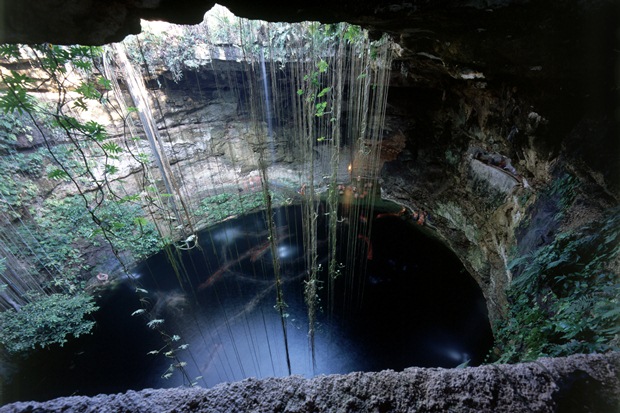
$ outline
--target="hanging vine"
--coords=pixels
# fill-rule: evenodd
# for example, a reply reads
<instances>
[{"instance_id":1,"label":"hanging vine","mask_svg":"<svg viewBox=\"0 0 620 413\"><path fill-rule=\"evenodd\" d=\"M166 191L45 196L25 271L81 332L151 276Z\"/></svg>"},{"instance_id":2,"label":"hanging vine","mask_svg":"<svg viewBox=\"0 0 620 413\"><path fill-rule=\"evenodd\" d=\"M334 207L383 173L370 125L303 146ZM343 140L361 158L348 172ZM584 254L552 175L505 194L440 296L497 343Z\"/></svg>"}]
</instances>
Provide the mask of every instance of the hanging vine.
<instances>
[{"instance_id":1,"label":"hanging vine","mask_svg":"<svg viewBox=\"0 0 620 413\"><path fill-rule=\"evenodd\" d=\"M46 71L45 79L35 80L16 72L2 71L7 92L0 99L3 111L26 116L42 136L55 166L47 175L60 185L71 184L94 227L92 235L104 238L127 272L125 249L132 240L137 244L145 233L155 234L156 248L163 248L183 291L196 297L200 289L213 288L219 301L217 282L243 260L257 261L263 272L273 272L273 282L256 295L257 300L275 292L275 305L283 338L288 374L292 372L288 335L288 312L283 285L304 276L304 300L307 306L308 340L313 367L317 358L315 338L321 322L323 287L327 287L327 307L332 315L334 307L352 308L360 304L363 297L365 259L371 259L371 227L377 179L391 50L388 39L372 43L365 32L348 24L328 25L307 22L296 25L247 21L220 16L218 25L175 31L171 38L148 32L126 43L109 48L102 59L100 50L45 45L34 47L31 54ZM186 182L193 170L169 163L177 154L161 104L145 86L144 75L165 92L169 82L187 81L202 64L212 69L217 89L204 94L196 71L196 91L205 99L234 97L243 126L235 124L244 139L249 158L241 166L233 142L226 142L229 159L214 155L210 125L200 124L206 143L205 159L213 173L207 177L210 195L197 200ZM243 252L236 243L224 244L212 260L201 250L196 227L247 211L246 198L253 195L251 207L264 209L266 244ZM177 369L193 384L177 352L188 349L165 321L150 313L151 293L132 280L142 303L133 315L146 317L147 325L161 333L165 347L151 351L175 359L165 377ZM301 204L305 271L298 276L289 276L278 252L283 240L297 236L297 227L289 222L288 212L278 208L283 202ZM38 288L40 275L33 271L22 271L23 277L8 277L0 270L0 300L6 308L21 309L27 290ZM124 132L112 138L101 124L81 121L80 115L95 103L105 105ZM243 368L232 323L245 318L245 311L226 317L221 334L227 334L235 355L221 364L232 373L234 360ZM57 94L55 108L43 108L29 98L27 91L51 85ZM202 253L207 280L191 280L185 259L188 253ZM122 157L132 158L138 190L128 191L123 184L118 161ZM278 182L277 165L283 159L296 162L297 182ZM242 63L243 70L218 69L214 56L224 49ZM6 250L5 267L18 268L19 257L12 258L7 240L15 235L7 232L0 235L0 249ZM112 209L132 207L137 217L129 223L115 218ZM5 195L7 223L22 214ZM79 83L68 70L73 61L89 80ZM25 240L41 263L48 260L37 243ZM198 329L205 345L221 332ZM218 177L223 174L233 174L237 189ZM252 189L241 182L251 166ZM255 341L251 326L246 324L247 335L242 340ZM170 70L171 79L158 75L162 65ZM63 268L47 267L52 280ZM205 176L199 173L190 177L198 186ZM5 59L15 58L13 48L4 49ZM259 353L253 349L252 362L259 366ZM271 263L259 259L268 250L271 254ZM328 246L326 260L320 255L324 244ZM50 139L49 130L56 130L57 140ZM178 57L169 51L185 49ZM272 370L276 371L270 346ZM165 44L167 52L157 51Z\"/></svg>"},{"instance_id":2,"label":"hanging vine","mask_svg":"<svg viewBox=\"0 0 620 413\"><path fill-rule=\"evenodd\" d=\"M120 170L115 164L123 151L113 138L109 137L104 126L92 120L80 121L80 112L88 110L91 103L105 104L112 84L100 73L101 49L81 46L64 47L46 44L27 47L8 45L0 47L2 58L9 63L21 59L24 52L37 63L35 69L43 73L38 79L14 70L8 73L0 70L5 92L0 98L0 109L7 114L25 115L37 131L55 167L48 172L48 179L70 182L82 206L80 210L90 218L95 227L87 237L103 237L126 274L131 277L121 251L144 237L148 222L139 215L134 215L133 221L121 221L119 211L136 203L135 195L122 195L112 182L123 182L116 176ZM0 338L5 347L11 351L17 352L54 343L64 343L68 334L77 336L88 332L94 323L84 317L96 309L91 297L78 286L83 283L79 277L69 284L50 283L38 276L25 288L19 288L17 282L11 282L0 297L18 313L13 317L10 310L0 313L3 320ZM166 355L176 360L172 365L181 370L187 382L191 381L177 356L174 341L180 340L177 336L168 334L163 327L163 320L156 319L143 308L136 313L146 315L148 326L158 331L165 343ZM52 105L38 103L28 92L47 88L57 93ZM23 280L25 275L13 266L10 271L3 271L2 279ZM41 262L41 254L48 258L44 248L39 251L29 250ZM14 298L32 300L24 305L18 304ZM14 325L25 316L31 322ZM20 221L19 232L29 227ZM137 293L147 292L136 285ZM83 228L82 224L75 227L79 233ZM147 307L148 300L140 300ZM102 159L101 164L93 161L97 159ZM8 228L14 227L9 219ZM67 280L65 274L58 275ZM59 286L63 292L57 293Z\"/></svg>"}]
</instances>

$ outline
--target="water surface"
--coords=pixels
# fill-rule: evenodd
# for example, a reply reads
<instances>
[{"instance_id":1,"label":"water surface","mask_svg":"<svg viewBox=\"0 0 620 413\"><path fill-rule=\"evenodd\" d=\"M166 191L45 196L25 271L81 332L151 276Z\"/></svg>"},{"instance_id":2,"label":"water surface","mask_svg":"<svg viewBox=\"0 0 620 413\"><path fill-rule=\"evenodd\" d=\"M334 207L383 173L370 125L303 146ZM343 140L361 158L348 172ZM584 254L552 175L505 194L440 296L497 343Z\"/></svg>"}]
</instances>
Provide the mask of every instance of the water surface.
<instances>
[{"instance_id":1,"label":"water surface","mask_svg":"<svg viewBox=\"0 0 620 413\"><path fill-rule=\"evenodd\" d=\"M283 376L288 374L281 321L275 308L276 296L271 252L263 213L256 213L222 223L199 234L200 248L179 252L179 271L174 271L164 253L155 255L135 269L136 282L149 293L137 294L131 279L122 280L99 297L100 310L94 316L97 324L92 335L72 340L64 346L37 351L28 358L11 366L15 371L5 386L5 402L17 400L40 400L75 394L91 395L152 387L179 386L195 380L201 387L251 377ZM292 206L276 210L278 239L277 252L280 261L292 373L306 376L386 369L400 370L410 366L435 367L454 367L468 360L472 366L481 363L493 341L481 291L453 254L438 242L428 237L414 224L399 216L374 212L371 219L364 215L339 222L339 249L342 274L335 283L331 302L326 280L327 234L323 218L319 218L318 245L322 283L316 327L314 363L308 340L308 319L304 296L305 268L301 208ZM140 298L147 301L147 307L155 318L163 319L166 332L176 340L178 360L148 353L164 348L160 335L146 326L146 319L130 315L141 307ZM365 239L363 235L368 225L372 225L371 238ZM172 366L183 361L185 375ZM356 245L347 249L347 243Z\"/></svg>"}]
</instances>

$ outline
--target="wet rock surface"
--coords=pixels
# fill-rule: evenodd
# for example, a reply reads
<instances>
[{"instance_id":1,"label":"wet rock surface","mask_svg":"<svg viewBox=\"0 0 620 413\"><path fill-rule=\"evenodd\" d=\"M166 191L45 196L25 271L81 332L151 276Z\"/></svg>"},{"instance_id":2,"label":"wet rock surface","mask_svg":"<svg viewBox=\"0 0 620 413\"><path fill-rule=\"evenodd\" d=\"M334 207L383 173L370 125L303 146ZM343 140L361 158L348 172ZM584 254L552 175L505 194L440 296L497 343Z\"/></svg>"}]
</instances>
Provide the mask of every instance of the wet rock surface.
<instances>
[{"instance_id":1,"label":"wet rock surface","mask_svg":"<svg viewBox=\"0 0 620 413\"><path fill-rule=\"evenodd\" d=\"M64 397L45 402L20 402L0 407L0 413L37 412L245 412L445 412L617 412L620 405L620 353L613 353L605 355L577 355L565 358L544 358L534 362L514 365L488 365L474 368L454 369L439 369L410 368L400 372L389 371L324 376L308 379L297 376L283 378L251 379L216 386L210 389L197 388L149 389L110 395Z\"/></svg>"}]
</instances>

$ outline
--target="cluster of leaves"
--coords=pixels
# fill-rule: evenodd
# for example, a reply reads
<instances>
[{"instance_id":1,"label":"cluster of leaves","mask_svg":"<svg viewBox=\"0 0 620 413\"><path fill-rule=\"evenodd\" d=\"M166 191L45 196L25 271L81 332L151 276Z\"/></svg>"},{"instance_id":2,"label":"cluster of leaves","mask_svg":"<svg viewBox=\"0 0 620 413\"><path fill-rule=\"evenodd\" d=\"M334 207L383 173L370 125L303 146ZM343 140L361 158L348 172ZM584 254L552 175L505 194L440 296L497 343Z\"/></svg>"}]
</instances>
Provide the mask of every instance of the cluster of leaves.
<instances>
[{"instance_id":1,"label":"cluster of leaves","mask_svg":"<svg viewBox=\"0 0 620 413\"><path fill-rule=\"evenodd\" d=\"M6 91L0 98L0 106L5 113L31 114L39 109L35 100L28 93L29 88L36 89L51 81L56 81L58 75L67 75L70 68L74 68L90 74L93 70L96 59L100 57L102 49L98 47L78 46L59 46L59 45L46 44L32 45L27 49L19 45L11 44L0 45L0 58L6 61L14 61L27 58L37 62L44 71L52 76L48 78L40 79L31 78L28 74L12 70L7 74L3 74L2 78ZM97 76L93 79L87 78L74 87L80 95L73 104L77 108L86 109L85 100L90 99L100 100L104 96L100 89L109 86L109 82L101 76ZM63 100L58 104L65 104Z\"/></svg>"},{"instance_id":2,"label":"cluster of leaves","mask_svg":"<svg viewBox=\"0 0 620 413\"><path fill-rule=\"evenodd\" d=\"M225 219L235 216L241 215L264 208L265 202L263 192L251 192L235 194L231 193L224 193L207 197L202 200L200 206L196 212L196 216L205 216L207 226L220 222ZM280 203L284 201L280 196L273 192L269 192L274 203Z\"/></svg>"},{"instance_id":3,"label":"cluster of leaves","mask_svg":"<svg viewBox=\"0 0 620 413\"><path fill-rule=\"evenodd\" d=\"M187 28L179 29L179 33L175 34L173 33L152 31L146 30L141 35L129 37L125 42L130 59L140 65L146 64L149 71L153 71L159 68L163 67L169 70L175 82L180 81L183 77L183 71L187 68L196 68L201 63L196 59L195 48L197 44L204 43L205 39L200 30L188 26Z\"/></svg>"},{"instance_id":4,"label":"cluster of leaves","mask_svg":"<svg viewBox=\"0 0 620 413\"><path fill-rule=\"evenodd\" d=\"M618 278L618 258L620 254L620 209L611 210L606 220L590 224L578 229L558 235L553 242L511 262L510 268L516 276L508 292L509 305L505 320L499 323L496 330L496 345L500 362L515 362L535 359L542 356L561 356L579 353L602 352L620 349L620 282Z\"/></svg>"},{"instance_id":5,"label":"cluster of leaves","mask_svg":"<svg viewBox=\"0 0 620 413\"><path fill-rule=\"evenodd\" d=\"M303 79L306 86L306 90L298 88L297 93L299 96L306 95L306 101L310 106L314 105L314 113L316 117L321 117L325 115L328 102L329 93L331 92L331 87L325 87L321 88L321 75L327 72L328 68L328 63L322 59L315 65L317 70L313 71L309 74L306 74ZM319 142L325 140L324 136L323 138L319 138Z\"/></svg>"},{"instance_id":6,"label":"cluster of leaves","mask_svg":"<svg viewBox=\"0 0 620 413\"><path fill-rule=\"evenodd\" d=\"M43 169L44 154L42 150L35 149L22 153L17 151L16 144L18 139L21 135L27 140L32 140L31 132L32 128L26 117L17 113L10 116L0 112L0 174L5 178L0 181L0 211L10 217L15 218L21 217L21 209L35 198L38 192L37 186L33 184L32 179L40 177Z\"/></svg>"},{"instance_id":7,"label":"cluster of leaves","mask_svg":"<svg viewBox=\"0 0 620 413\"><path fill-rule=\"evenodd\" d=\"M105 103L107 93L111 88L111 82L101 75L97 69L102 53L102 48L78 46L62 46L44 44L25 47L16 45L0 45L0 57L3 61L12 62L27 58L45 74L39 78L30 77L29 72L10 71L1 75L5 91L0 96L0 110L3 116L0 122L0 150L13 157L12 162L22 166L10 174L19 187L25 186L18 175L29 175L34 178L38 177L46 165L48 178L59 180L70 180L77 186L95 184L101 193L112 175L119 171L112 161L117 160L122 149L117 143L110 139L104 126L94 121L80 121L73 114L88 109L89 102ZM31 132L35 127L38 131L46 151L37 150L28 155L16 154L13 145L20 133L27 139L32 140ZM56 102L41 103L31 96L29 91L43 87L59 91ZM16 198L20 195L7 183L6 193ZM14 203L17 207L21 206L17 198ZM68 94L70 89L77 93Z\"/></svg>"},{"instance_id":8,"label":"cluster of leaves","mask_svg":"<svg viewBox=\"0 0 620 413\"><path fill-rule=\"evenodd\" d=\"M156 318L156 314L154 314L143 307L132 312L131 317L142 316L149 320L146 324L148 328L158 331L162 338L165 344L159 349L149 351L146 355L153 355L162 354L166 357L175 361L169 365L167 370L160 376L165 379L171 378L175 371L179 370L187 380L191 386L195 386L202 376L191 379L185 368L187 363L179 359L179 352L188 348L189 344L179 344L181 337L176 334L169 334L165 331L164 327L166 319ZM149 302L149 291L137 286L136 293L140 296L140 300L143 304Z\"/></svg>"},{"instance_id":9,"label":"cluster of leaves","mask_svg":"<svg viewBox=\"0 0 620 413\"><path fill-rule=\"evenodd\" d=\"M295 23L272 23L240 19L224 8L216 5L211 11L206 14L203 22L194 26L182 26L158 23L145 23L141 35L128 37L124 42L131 60L140 65L147 65L151 71L160 68L166 68L172 75L173 80L177 82L182 79L184 70L192 70L206 64L210 64L210 57L202 55L199 49L208 50L214 47L222 47L230 49L232 53L242 52L246 59L259 59L262 54L269 55L269 61L285 63L305 55L310 51L322 51L326 56L330 56L342 37L361 54L368 36L367 32L356 26L345 23L331 24L321 24L317 22Z\"/></svg>"},{"instance_id":10,"label":"cluster of leaves","mask_svg":"<svg viewBox=\"0 0 620 413\"><path fill-rule=\"evenodd\" d=\"M567 210L574 200L577 194L577 191L579 187L579 181L575 176L568 174L561 175L561 177L554 181L549 191L549 196L552 198L557 200L560 213L555 219L562 219L563 212Z\"/></svg>"},{"instance_id":11,"label":"cluster of leaves","mask_svg":"<svg viewBox=\"0 0 620 413\"><path fill-rule=\"evenodd\" d=\"M7 258L4 257L0 258L0 275L4 274L4 273L6 270L6 259ZM0 283L0 293L1 293L7 288L7 284Z\"/></svg>"},{"instance_id":12,"label":"cluster of leaves","mask_svg":"<svg viewBox=\"0 0 620 413\"><path fill-rule=\"evenodd\" d=\"M358 54L362 53L363 44L367 38L367 32L357 26L346 23L328 24L323 24L316 22L304 22L299 24L283 23L269 23L269 30L270 56L272 61L279 61L283 62L297 59L301 56L306 56L320 50L325 57L333 55L335 47L340 44L341 35L350 46L355 48Z\"/></svg>"},{"instance_id":13,"label":"cluster of leaves","mask_svg":"<svg viewBox=\"0 0 620 413\"><path fill-rule=\"evenodd\" d=\"M46 231L32 231L45 234L51 263L54 267L63 264L77 272L81 269L77 262L77 254L72 249L76 244L62 237L87 238L104 233L119 242L116 248L128 249L140 256L152 252L154 241L151 235L142 237L146 223L137 209L115 196L109 185L110 177L119 171L112 161L118 160L123 150L115 141L110 139L104 126L94 121L81 121L73 114L87 109L90 101L104 102L106 94L111 88L111 83L98 70L102 49L94 47L43 44L25 47L17 45L0 45L0 58L7 62L31 59L46 75L37 80L26 73L14 71L1 75L5 91L0 97L0 148L6 155L0 161L0 170L9 172L0 189L3 195L12 196L12 205L21 206L24 190L33 187L28 195L31 199L36 193L35 183L19 178L38 178L46 165L47 177L54 180L67 180L72 182L82 196L59 201L50 200L39 212L37 225ZM16 153L12 146L19 134L28 135L36 126L45 144L45 151L37 150L27 155ZM58 100L52 103L39 103L28 92L39 87L48 87L58 91ZM69 100L68 89L76 91ZM87 188L90 192L87 196L82 190ZM82 74L77 82L75 73ZM20 193L13 187L19 187Z\"/></svg>"},{"instance_id":14,"label":"cluster of leaves","mask_svg":"<svg viewBox=\"0 0 620 413\"><path fill-rule=\"evenodd\" d=\"M42 238L40 244L45 246L48 252L44 256L49 261L45 264L51 268L58 267L65 268L65 275L75 276L84 270L84 251L83 246L86 242L96 247L106 242L102 237L104 230L111 239L113 246L118 250L131 252L135 259L140 259L157 251L160 247L158 234L153 224L144 218L142 210L138 205L128 202L110 202L104 203L94 212L100 221L99 226L94 222L89 214L85 213L84 200L77 196L73 196L60 199L47 199L41 211L40 215L36 217L37 225Z\"/></svg>"},{"instance_id":15,"label":"cluster of leaves","mask_svg":"<svg viewBox=\"0 0 620 413\"><path fill-rule=\"evenodd\" d=\"M8 116L3 113L0 116L0 153L7 154L15 152L15 145L20 135L25 135L27 140L32 140L31 136L28 135L32 132L32 127L29 123L27 118L23 115L15 114L12 116Z\"/></svg>"},{"instance_id":16,"label":"cluster of leaves","mask_svg":"<svg viewBox=\"0 0 620 413\"><path fill-rule=\"evenodd\" d=\"M0 312L0 343L11 353L23 352L38 347L44 347L57 343L62 346L66 342L69 335L76 337L90 332L95 322L84 318L98 309L91 297L83 293L73 295L57 294L35 297L32 302L23 306L18 313L12 310Z\"/></svg>"}]
</instances>

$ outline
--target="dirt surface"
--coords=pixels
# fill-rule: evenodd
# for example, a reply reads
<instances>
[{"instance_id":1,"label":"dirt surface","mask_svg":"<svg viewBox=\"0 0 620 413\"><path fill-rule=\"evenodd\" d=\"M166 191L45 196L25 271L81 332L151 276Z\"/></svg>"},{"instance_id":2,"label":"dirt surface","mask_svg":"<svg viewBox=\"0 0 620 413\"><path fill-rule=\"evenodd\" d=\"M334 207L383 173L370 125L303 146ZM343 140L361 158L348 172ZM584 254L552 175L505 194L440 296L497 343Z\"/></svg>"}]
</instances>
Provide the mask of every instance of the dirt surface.
<instances>
[{"instance_id":1,"label":"dirt surface","mask_svg":"<svg viewBox=\"0 0 620 413\"><path fill-rule=\"evenodd\" d=\"M89 397L77 396L60 398L45 402L20 402L0 407L0 413L33 412L126 412L298 412L511 412L618 412L620 407L620 352L604 355L577 355L565 358L545 358L534 362L515 365L489 365L465 369L410 368L400 372L388 371L325 376L308 379L296 376L283 378L253 379L219 385L210 389L198 388L148 389L120 394Z\"/></svg>"}]
</instances>

